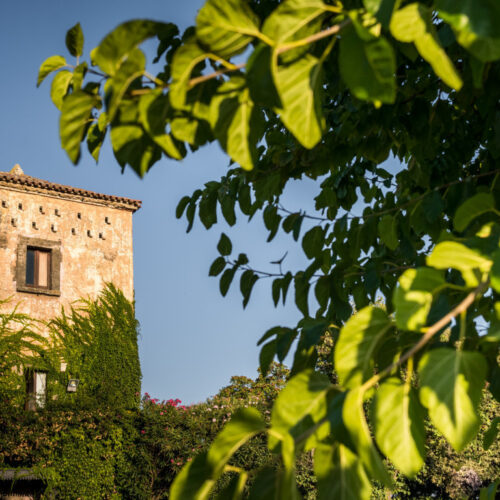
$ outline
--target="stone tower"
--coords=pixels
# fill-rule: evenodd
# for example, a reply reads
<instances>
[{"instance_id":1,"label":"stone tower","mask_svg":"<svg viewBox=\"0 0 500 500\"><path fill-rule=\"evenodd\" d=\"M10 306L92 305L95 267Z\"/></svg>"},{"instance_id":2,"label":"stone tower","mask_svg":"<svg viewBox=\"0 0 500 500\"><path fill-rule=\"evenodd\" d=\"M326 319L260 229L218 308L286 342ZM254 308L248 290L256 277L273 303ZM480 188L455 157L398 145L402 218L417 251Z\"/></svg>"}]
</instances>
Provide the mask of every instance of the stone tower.
<instances>
[{"instance_id":1,"label":"stone tower","mask_svg":"<svg viewBox=\"0 0 500 500\"><path fill-rule=\"evenodd\" d=\"M141 207L141 201L97 193L45 181L24 174L18 164L9 172L0 172L0 299L11 298L7 308L18 303L18 311L45 321L59 314L62 306L66 308L80 298L95 298L107 282L111 282L123 291L128 300L133 300L133 271L132 214Z\"/></svg>"}]
</instances>

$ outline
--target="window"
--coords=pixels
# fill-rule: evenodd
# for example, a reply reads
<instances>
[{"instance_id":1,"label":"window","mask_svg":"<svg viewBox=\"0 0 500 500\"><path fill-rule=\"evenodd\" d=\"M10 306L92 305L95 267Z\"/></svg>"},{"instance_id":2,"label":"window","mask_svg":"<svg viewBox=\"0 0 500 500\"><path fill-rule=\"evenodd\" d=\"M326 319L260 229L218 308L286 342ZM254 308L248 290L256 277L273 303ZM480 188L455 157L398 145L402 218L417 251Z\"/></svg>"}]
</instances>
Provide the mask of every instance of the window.
<instances>
[{"instance_id":1,"label":"window","mask_svg":"<svg viewBox=\"0 0 500 500\"><path fill-rule=\"evenodd\" d=\"M26 274L25 283L27 286L31 286L45 288L50 288L51 250L29 248L28 246L26 257Z\"/></svg>"},{"instance_id":2,"label":"window","mask_svg":"<svg viewBox=\"0 0 500 500\"><path fill-rule=\"evenodd\" d=\"M16 277L16 291L31 293L60 296L61 242L36 238L31 238L19 236L17 252Z\"/></svg>"},{"instance_id":3,"label":"window","mask_svg":"<svg viewBox=\"0 0 500 500\"><path fill-rule=\"evenodd\" d=\"M46 403L46 394L47 372L30 369L27 369L25 373L26 379L26 390L27 394L26 409L31 410L35 410L38 408L43 408Z\"/></svg>"}]
</instances>

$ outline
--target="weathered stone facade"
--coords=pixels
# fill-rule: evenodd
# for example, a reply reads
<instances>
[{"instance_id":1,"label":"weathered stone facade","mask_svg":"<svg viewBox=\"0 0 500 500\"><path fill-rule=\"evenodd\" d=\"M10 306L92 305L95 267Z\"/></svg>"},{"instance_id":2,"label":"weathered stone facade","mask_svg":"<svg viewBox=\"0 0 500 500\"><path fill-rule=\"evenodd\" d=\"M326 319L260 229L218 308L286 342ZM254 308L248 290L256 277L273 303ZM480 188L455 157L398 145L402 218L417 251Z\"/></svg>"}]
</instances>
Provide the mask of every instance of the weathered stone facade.
<instances>
[{"instance_id":1,"label":"weathered stone facade","mask_svg":"<svg viewBox=\"0 0 500 500\"><path fill-rule=\"evenodd\" d=\"M19 303L18 311L45 321L59 314L63 305L65 309L81 297L95 297L101 290L106 282L111 282L123 291L127 298L133 300L133 270L132 215L141 205L140 201L96 193L40 180L26 175L17 165L10 173L0 172L0 299L12 298L7 308ZM36 250L50 254L48 280L44 287L27 283L27 252Z\"/></svg>"}]
</instances>

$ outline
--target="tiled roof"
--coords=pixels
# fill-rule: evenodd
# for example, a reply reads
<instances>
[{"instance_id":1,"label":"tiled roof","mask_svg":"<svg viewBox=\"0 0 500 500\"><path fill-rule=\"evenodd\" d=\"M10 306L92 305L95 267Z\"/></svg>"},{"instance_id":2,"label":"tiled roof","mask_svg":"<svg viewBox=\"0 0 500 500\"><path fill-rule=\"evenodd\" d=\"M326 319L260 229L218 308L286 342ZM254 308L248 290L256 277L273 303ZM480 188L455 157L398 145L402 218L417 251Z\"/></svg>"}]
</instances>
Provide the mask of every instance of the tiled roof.
<instances>
[{"instance_id":1,"label":"tiled roof","mask_svg":"<svg viewBox=\"0 0 500 500\"><path fill-rule=\"evenodd\" d=\"M97 200L101 200L109 203L121 205L134 211L140 209L142 201L138 200L104 194L64 185L54 183L26 175L25 175L17 164L10 172L0 172L0 184L14 184L21 188L25 187L29 190L33 189L61 194Z\"/></svg>"}]
</instances>

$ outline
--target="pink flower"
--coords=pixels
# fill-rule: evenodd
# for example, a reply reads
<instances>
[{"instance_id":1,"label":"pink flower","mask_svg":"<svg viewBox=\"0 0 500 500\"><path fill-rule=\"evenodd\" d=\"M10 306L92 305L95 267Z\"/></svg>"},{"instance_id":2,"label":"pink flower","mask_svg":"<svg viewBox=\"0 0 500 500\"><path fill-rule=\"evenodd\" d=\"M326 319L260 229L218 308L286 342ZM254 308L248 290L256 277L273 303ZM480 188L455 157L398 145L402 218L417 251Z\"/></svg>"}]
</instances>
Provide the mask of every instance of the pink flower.
<instances>
[{"instance_id":1,"label":"pink flower","mask_svg":"<svg viewBox=\"0 0 500 500\"><path fill-rule=\"evenodd\" d=\"M145 434L147 432L144 430L145 429L141 430L141 434Z\"/></svg>"},{"instance_id":2,"label":"pink flower","mask_svg":"<svg viewBox=\"0 0 500 500\"><path fill-rule=\"evenodd\" d=\"M171 459L171 463L174 463L174 459Z\"/></svg>"}]
</instances>

